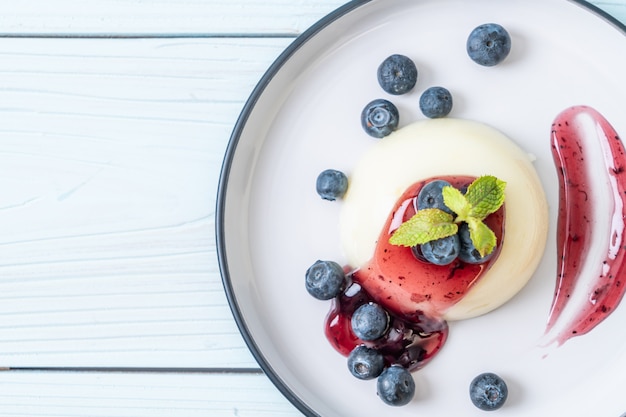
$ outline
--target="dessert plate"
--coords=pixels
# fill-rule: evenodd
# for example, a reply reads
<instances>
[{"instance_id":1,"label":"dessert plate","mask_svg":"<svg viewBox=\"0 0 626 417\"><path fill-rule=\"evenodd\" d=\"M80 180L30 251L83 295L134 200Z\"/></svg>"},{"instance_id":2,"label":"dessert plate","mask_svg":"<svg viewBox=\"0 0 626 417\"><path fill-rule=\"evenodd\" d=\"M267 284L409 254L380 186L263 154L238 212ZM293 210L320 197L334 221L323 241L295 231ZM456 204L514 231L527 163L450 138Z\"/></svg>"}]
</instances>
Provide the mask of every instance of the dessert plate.
<instances>
[{"instance_id":1,"label":"dessert plate","mask_svg":"<svg viewBox=\"0 0 626 417\"><path fill-rule=\"evenodd\" d=\"M220 182L216 221L219 260L225 289L237 323L256 360L281 392L307 416L337 417L342 416L477 416L484 414L469 401L468 386L474 375L488 371L500 374L509 384L509 400L498 412L500 416L619 416L626 411L622 390L626 383L626 304L622 306L589 334L571 339L562 346L547 348L540 344L553 295L556 270L555 229L558 204L558 180L550 152L551 122L560 111L573 105L589 105L601 112L619 132L626 132L623 104L626 93L626 39L624 26L585 2L562 0L375 0L351 2L323 19L296 40L269 69L249 99L235 127L226 155ZM420 93L434 84L450 89L455 99L451 117L481 121L499 129L533 156L550 205L550 229L546 252L535 275L524 289L502 308L474 319L450 323L450 338L438 356L414 375L418 393L408 406L391 408L377 398L375 381L360 381L350 375L344 357L334 351L323 334L323 325L330 303L312 299L304 288L304 272L317 258L343 262L338 225L341 202L324 201L315 193L315 179L323 169L334 168L349 173L361 155L376 141L361 130L360 113L365 104L376 98L387 98L400 108L400 127L424 118L417 107ZM470 61L465 50L466 37L475 26L489 22L499 23L511 33L513 48L507 60L495 67L482 67ZM420 74L414 91L402 96L388 96L378 85L375 72L381 60L396 52L413 58Z\"/></svg>"}]
</instances>

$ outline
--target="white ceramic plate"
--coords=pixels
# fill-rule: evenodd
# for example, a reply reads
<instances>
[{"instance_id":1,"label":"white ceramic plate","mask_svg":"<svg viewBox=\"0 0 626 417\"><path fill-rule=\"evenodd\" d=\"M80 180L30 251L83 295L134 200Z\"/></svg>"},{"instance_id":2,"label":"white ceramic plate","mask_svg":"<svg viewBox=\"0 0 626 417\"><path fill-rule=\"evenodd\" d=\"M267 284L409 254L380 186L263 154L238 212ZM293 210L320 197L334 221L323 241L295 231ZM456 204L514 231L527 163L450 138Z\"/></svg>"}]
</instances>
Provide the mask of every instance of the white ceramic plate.
<instances>
[{"instance_id":1,"label":"white ceramic plate","mask_svg":"<svg viewBox=\"0 0 626 417\"><path fill-rule=\"evenodd\" d=\"M306 416L479 416L485 414L470 404L468 382L480 372L491 371L503 375L509 386L509 399L499 416L620 416L626 409L623 388L626 384L626 305L622 306L587 336L574 338L558 349L547 353L536 345L543 332L555 283L555 232L558 186L549 146L550 127L554 117L564 108L582 103L596 108L621 132L626 132L623 101L626 97L626 39L624 27L585 3L565 0L376 0L353 2L331 14L295 41L269 70L249 100L235 128L225 160L218 199L217 228L219 254L226 291L236 319L253 355L278 387ZM338 218L341 203L322 201L315 192L315 178L324 168L336 168L349 174L359 157L375 141L361 130L359 116L364 104L375 98L388 98L400 108L401 126L423 118L417 105L420 93L431 85L443 85L453 93L456 104L450 116L482 121L500 130L537 158L535 164L549 199L551 228L545 256L530 284L510 302L494 312L472 320L451 323L449 340L439 356L415 375L417 397L406 407L390 408L376 397L375 381L358 381L348 373L344 358L332 349L321 330L330 303L314 300L304 289L304 271L317 259L344 261L339 243ZM475 26L488 22L500 23L511 33L513 45L511 55L498 67L479 67L465 55L465 38ZM414 59L420 72L416 90L404 96L387 96L376 83L376 67L392 53L401 53Z\"/></svg>"}]
</instances>

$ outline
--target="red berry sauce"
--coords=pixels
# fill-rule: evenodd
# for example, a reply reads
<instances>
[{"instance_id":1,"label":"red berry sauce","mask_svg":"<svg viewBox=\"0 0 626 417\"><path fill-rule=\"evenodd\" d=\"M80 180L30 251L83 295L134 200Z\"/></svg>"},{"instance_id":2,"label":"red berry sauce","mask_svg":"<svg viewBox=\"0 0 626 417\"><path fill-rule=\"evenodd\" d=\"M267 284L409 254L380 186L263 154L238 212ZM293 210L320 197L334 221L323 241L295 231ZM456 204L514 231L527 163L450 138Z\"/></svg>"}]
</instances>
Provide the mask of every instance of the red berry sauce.
<instances>
[{"instance_id":1,"label":"red berry sauce","mask_svg":"<svg viewBox=\"0 0 626 417\"><path fill-rule=\"evenodd\" d=\"M456 259L451 265L439 266L417 259L411 248L392 245L387 241L400 224L415 215L417 194L425 184L435 179L444 179L460 190L466 187L476 178L464 176L450 176L434 178L418 182L409 187L397 201L380 234L373 257L367 264L349 274L350 284L344 293L334 300L326 320L326 336L334 348L345 356L355 347L362 344L378 349L385 357L388 364L399 364L413 370L421 368L443 347L448 335L448 326L443 317L444 312L460 300L497 258L504 235L504 206L485 219L485 223L495 232L498 242L494 255L489 261L479 265L468 264ZM350 322L352 314L359 306L368 302L375 302L385 308L391 317L390 329L385 336L373 342L362 341L352 333Z\"/></svg>"},{"instance_id":2,"label":"red berry sauce","mask_svg":"<svg viewBox=\"0 0 626 417\"><path fill-rule=\"evenodd\" d=\"M614 129L604 117L594 109L584 106L577 106L567 109L557 116L553 124L551 137L552 153L559 177L560 193L557 232L557 253L558 267L555 293L547 326L546 333L559 326L558 334L553 337L560 344L575 336L586 334L611 314L623 297L626 287L623 280L626 270L624 240L626 229L626 175L626 152L622 142ZM585 300L572 301L574 290L588 288ZM609 211L609 222L601 222L598 218L601 213L606 218L605 210ZM566 307L575 312L567 317L561 317ZM566 321L565 326L558 321ZM592 160L591 155L599 156Z\"/></svg>"},{"instance_id":3,"label":"red berry sauce","mask_svg":"<svg viewBox=\"0 0 626 417\"><path fill-rule=\"evenodd\" d=\"M374 341L362 341L352 332L351 325L352 314L360 305L374 301L364 289L357 282L352 282L342 296L334 300L326 319L326 335L332 346L346 357L355 347L363 344L376 349L385 357L386 365L399 364L411 370L417 370L424 366L441 348L447 339L448 327L446 321L424 317L423 320L409 321L390 315L390 326L384 336Z\"/></svg>"}]
</instances>

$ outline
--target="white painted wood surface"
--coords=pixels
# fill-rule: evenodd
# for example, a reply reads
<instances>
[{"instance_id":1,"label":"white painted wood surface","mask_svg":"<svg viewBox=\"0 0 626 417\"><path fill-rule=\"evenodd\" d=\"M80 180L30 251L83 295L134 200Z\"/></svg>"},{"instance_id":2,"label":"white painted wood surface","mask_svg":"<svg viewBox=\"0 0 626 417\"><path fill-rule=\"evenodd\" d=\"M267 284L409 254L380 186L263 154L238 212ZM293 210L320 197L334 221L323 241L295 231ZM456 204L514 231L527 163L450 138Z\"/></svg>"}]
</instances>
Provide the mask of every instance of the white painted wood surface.
<instances>
[{"instance_id":1,"label":"white painted wood surface","mask_svg":"<svg viewBox=\"0 0 626 417\"><path fill-rule=\"evenodd\" d=\"M0 416L73 417L203 417L212 416L261 417L294 417L302 415L288 403L263 375L212 374L114 373L104 373L30 372L6 372L0 375Z\"/></svg>"},{"instance_id":2,"label":"white painted wood surface","mask_svg":"<svg viewBox=\"0 0 626 417\"><path fill-rule=\"evenodd\" d=\"M337 0L189 0L24 0L11 2L0 0L0 190L0 366L15 369L0 372L0 416L261 416L294 417L300 415L260 373L235 326L223 292L217 266L214 236L214 207L220 164L232 128L245 100L264 71L297 34L344 2ZM607 0L594 3L626 23L626 0ZM133 368L139 372L119 372L119 368Z\"/></svg>"},{"instance_id":3,"label":"white painted wood surface","mask_svg":"<svg viewBox=\"0 0 626 417\"><path fill-rule=\"evenodd\" d=\"M30 35L37 34L57 36L94 34L139 35L146 36L168 34L205 36L242 35L297 35L323 16L346 2L342 0L191 0L27 0L13 1L3 0L0 18L0 33Z\"/></svg>"},{"instance_id":4,"label":"white painted wood surface","mask_svg":"<svg viewBox=\"0 0 626 417\"><path fill-rule=\"evenodd\" d=\"M0 100L3 116L0 120L0 185L3 190L0 200L0 366L179 366L194 367L255 366L237 331L224 296L217 265L214 232L215 193L224 149L241 107L260 76L291 39L0 39Z\"/></svg>"}]
</instances>

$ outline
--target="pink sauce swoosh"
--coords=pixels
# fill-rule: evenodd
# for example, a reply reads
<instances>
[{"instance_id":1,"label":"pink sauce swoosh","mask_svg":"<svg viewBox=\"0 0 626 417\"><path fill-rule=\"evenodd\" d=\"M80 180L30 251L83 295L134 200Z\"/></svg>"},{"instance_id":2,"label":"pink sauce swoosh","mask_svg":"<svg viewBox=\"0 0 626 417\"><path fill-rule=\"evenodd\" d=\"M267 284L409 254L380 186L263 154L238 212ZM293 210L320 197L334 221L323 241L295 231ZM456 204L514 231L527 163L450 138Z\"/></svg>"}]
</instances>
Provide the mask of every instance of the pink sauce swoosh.
<instances>
[{"instance_id":1,"label":"pink sauce swoosh","mask_svg":"<svg viewBox=\"0 0 626 417\"><path fill-rule=\"evenodd\" d=\"M626 150L616 131L600 113L588 106L576 106L567 109L558 115L553 124L551 138L552 152L559 179L560 193L557 236L557 251L558 271L554 297L546 329L548 339L561 345L571 338L588 333L611 314L619 304L625 293L626 252L624 239L626 235Z\"/></svg>"}]
</instances>

